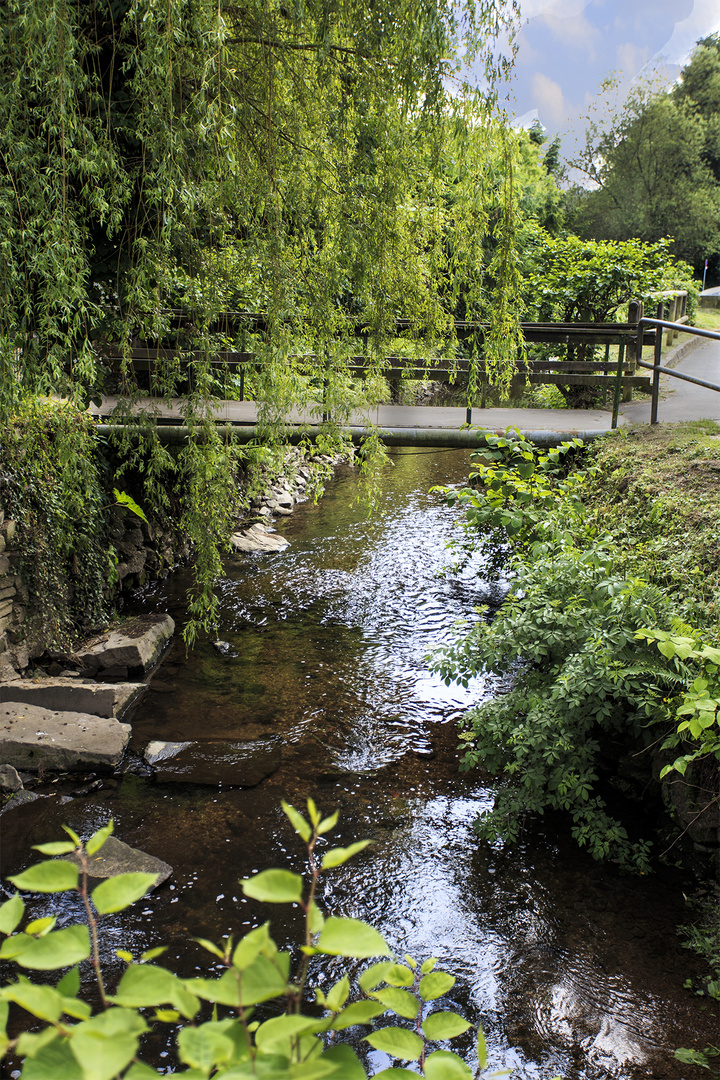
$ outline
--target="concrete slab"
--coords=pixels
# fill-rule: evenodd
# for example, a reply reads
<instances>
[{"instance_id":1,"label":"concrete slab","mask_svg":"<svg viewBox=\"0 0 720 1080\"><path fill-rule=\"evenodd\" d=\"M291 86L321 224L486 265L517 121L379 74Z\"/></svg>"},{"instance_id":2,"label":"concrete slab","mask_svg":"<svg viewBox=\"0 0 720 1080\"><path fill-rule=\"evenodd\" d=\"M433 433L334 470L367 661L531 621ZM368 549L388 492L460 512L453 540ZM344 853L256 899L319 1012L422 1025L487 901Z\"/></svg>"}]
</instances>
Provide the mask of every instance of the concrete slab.
<instances>
[{"instance_id":1,"label":"concrete slab","mask_svg":"<svg viewBox=\"0 0 720 1080\"><path fill-rule=\"evenodd\" d=\"M73 656L87 672L116 672L126 671L131 674L145 672L157 661L165 645L174 632L175 625L171 616L162 614L143 616L122 621L89 642Z\"/></svg>"},{"instance_id":2,"label":"concrete slab","mask_svg":"<svg viewBox=\"0 0 720 1080\"><path fill-rule=\"evenodd\" d=\"M101 718L85 713L52 711L31 704L7 702L0 706L0 761L26 771L36 772L41 769L51 771L83 771L91 767L113 768L119 764L131 734L131 727L112 718Z\"/></svg>"},{"instance_id":3,"label":"concrete slab","mask_svg":"<svg viewBox=\"0 0 720 1080\"><path fill-rule=\"evenodd\" d=\"M11 701L31 704L54 711L86 713L103 718L119 718L129 706L148 687L142 683L101 683L82 681L73 678L59 677L53 678L25 679L8 683L0 683L0 703Z\"/></svg>"}]
</instances>

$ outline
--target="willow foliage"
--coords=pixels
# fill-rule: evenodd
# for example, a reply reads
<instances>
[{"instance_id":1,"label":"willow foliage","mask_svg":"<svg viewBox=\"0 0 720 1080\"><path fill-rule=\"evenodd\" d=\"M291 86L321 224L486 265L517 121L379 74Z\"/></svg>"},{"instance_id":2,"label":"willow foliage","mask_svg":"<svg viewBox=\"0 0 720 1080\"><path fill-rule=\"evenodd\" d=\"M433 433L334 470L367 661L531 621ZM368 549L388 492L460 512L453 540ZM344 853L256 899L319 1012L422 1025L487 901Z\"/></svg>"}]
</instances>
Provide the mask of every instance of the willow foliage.
<instances>
[{"instance_id":1,"label":"willow foliage","mask_svg":"<svg viewBox=\"0 0 720 1080\"><path fill-rule=\"evenodd\" d=\"M289 405L301 400L309 377L330 365L341 373L348 356L364 350L381 367L399 318L410 320L406 335L426 351L454 345L453 317L489 320L486 356L500 378L513 363L517 274L514 252L515 206L507 139L492 111L492 82L507 64L493 44L510 26L497 0L467 1L464 10L443 0L212 0L0 0L0 408L10 410L23 394L59 393L83 404L104 389L108 354L127 356L136 341L172 341L195 369L186 408L192 443L176 468L201 477L228 468L227 450L211 431L212 356L230 341L217 332L217 315L228 310L263 313L263 322L233 331L235 347L252 349L263 364L257 391L267 432L277 433ZM449 92L460 53L485 63L486 90ZM156 391L177 395L182 365L172 361L157 371ZM120 371L121 415L138 392L128 359ZM188 522L202 519L198 501L185 513ZM189 500L204 483L187 484Z\"/></svg>"}]
</instances>

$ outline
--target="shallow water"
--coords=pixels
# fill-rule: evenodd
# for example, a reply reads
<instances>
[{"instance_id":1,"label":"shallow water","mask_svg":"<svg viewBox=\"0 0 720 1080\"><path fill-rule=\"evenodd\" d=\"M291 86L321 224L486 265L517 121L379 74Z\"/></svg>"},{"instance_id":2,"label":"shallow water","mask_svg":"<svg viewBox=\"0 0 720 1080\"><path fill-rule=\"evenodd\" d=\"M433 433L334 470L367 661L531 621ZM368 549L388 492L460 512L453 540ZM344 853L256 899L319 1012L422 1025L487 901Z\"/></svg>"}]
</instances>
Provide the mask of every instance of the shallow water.
<instances>
[{"instance_id":1,"label":"shallow water","mask_svg":"<svg viewBox=\"0 0 720 1080\"><path fill-rule=\"evenodd\" d=\"M218 637L228 644L221 655L208 641L187 658L178 640L172 645L131 719L135 751L152 740L263 741L280 748L280 767L253 789L153 782L130 774L99 792L55 809L17 811L14 842L4 840L3 873L27 861L27 844L55 837L60 820L87 834L112 815L118 837L173 864L172 880L129 912L107 920L102 954L111 972L121 968L113 953L120 945L137 953L161 941L170 945L168 961L191 975L207 955L185 943L189 935L238 934L269 914L243 897L237 880L269 865L302 869L302 855L278 806L283 797L299 806L311 794L325 812L341 809L338 844L370 835L373 846L327 879L322 902L327 910L372 920L399 955L434 956L458 978L450 1002L486 1029L491 1064L523 1078L690 1077L699 1072L672 1061L672 1047L706 1045L714 1035L715 1020L681 985L695 969L691 955L679 948L673 926L684 917L680 890L672 880L627 879L588 860L567 841L561 821L548 820L510 851L478 844L471 829L478 814L492 803L492 792L480 775L457 772L456 721L468 705L500 689L492 680L449 689L427 671L425 654L452 637L455 620L473 615L475 605L499 603L503 589L484 584L478 564L447 576L447 539L458 534L458 513L429 491L433 484L462 482L467 473L467 452L399 451L386 471L381 504L370 521L356 504L356 473L342 468L318 507L306 504L278 524L292 544L283 554L235 557L227 561ZM169 610L184 625L182 574L144 595L142 610ZM278 941L289 942L297 929L295 915L270 911ZM328 980L341 970L340 961L315 972ZM375 1052L369 1058L378 1071L390 1062ZM70 904L60 912L62 923L78 916ZM160 1063L168 1050L157 1043Z\"/></svg>"}]
</instances>

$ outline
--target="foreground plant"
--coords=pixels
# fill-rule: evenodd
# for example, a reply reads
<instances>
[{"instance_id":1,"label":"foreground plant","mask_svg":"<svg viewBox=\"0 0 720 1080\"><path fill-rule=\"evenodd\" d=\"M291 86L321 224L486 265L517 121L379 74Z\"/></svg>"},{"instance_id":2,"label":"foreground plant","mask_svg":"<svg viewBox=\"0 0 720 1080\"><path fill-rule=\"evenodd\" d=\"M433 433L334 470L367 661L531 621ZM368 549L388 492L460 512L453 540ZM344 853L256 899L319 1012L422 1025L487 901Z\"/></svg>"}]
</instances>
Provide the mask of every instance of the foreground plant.
<instances>
[{"instance_id":1,"label":"foreground plant","mask_svg":"<svg viewBox=\"0 0 720 1080\"><path fill-rule=\"evenodd\" d=\"M23 974L0 988L0 1049L24 1060L22 1080L147 1080L160 1074L141 1060L143 1036L154 1022L178 1025L177 1056L186 1080L263 1078L267 1080L366 1080L366 1069L350 1046L339 1041L340 1033L389 1015L400 1022L376 1027L361 1040L402 1063L414 1063L429 1080L471 1080L473 1072L455 1052L431 1047L469 1031L472 1025L456 1012L435 1008L434 1003L454 987L455 977L436 969L436 959L396 961L383 937L361 920L323 915L315 897L322 874L340 866L368 845L369 840L326 850L321 859L315 850L319 838L334 829L338 814L323 818L310 798L306 817L284 802L283 809L308 849L309 880L288 870L268 869L242 882L245 895L262 902L298 904L305 916L300 964L292 971L291 953L278 950L266 922L236 942L230 937L219 944L195 938L225 969L219 977L183 979L153 962L165 950L154 948L137 959L122 949L116 953L128 965L114 992L108 992L101 965L98 932L102 916L121 911L143 896L157 880L153 874L127 873L105 880L88 892L88 859L97 852L113 830L111 821L85 843L67 826L68 840L35 846L48 859L9 879L20 890L43 893L80 892L88 922L55 930L56 916L35 919L19 930L26 907L19 893L0 907L1 959L38 974L32 982ZM354 991L347 973L327 991L314 990L314 1007L308 984L312 958L320 956L359 959L382 958L362 972ZM6 1035L10 1004L19 1005L45 1026L12 1039ZM89 960L93 965L102 1007L96 1013L80 995L79 964ZM478 1075L487 1065L483 1032L477 1029ZM414 1077L419 1073L402 1068L387 1068L378 1077ZM269 1020L254 1016L256 1006L272 1001ZM55 985L49 981L51 973L66 971Z\"/></svg>"}]
</instances>

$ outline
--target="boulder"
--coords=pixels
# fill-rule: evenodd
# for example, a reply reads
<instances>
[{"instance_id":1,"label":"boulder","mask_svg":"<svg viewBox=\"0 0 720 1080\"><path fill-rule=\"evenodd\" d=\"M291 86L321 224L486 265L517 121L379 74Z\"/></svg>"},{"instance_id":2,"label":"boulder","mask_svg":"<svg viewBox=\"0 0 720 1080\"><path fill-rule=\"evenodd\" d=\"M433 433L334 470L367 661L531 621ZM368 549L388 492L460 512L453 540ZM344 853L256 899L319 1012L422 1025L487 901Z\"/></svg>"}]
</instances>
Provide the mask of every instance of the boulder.
<instances>
[{"instance_id":1,"label":"boulder","mask_svg":"<svg viewBox=\"0 0 720 1080\"><path fill-rule=\"evenodd\" d=\"M124 620L90 641L74 657L86 671L110 676L125 671L132 673L144 673L157 661L165 645L174 632L174 620L168 615L151 615Z\"/></svg>"},{"instance_id":2,"label":"boulder","mask_svg":"<svg viewBox=\"0 0 720 1080\"><path fill-rule=\"evenodd\" d=\"M157 877L152 889L157 887L170 877L173 871L171 866L165 862L138 849L131 847L111 834L105 841L101 847L88 861L88 875L95 879L105 879L126 873L136 872L156 874ZM78 857L72 853L64 857L80 866Z\"/></svg>"},{"instance_id":3,"label":"boulder","mask_svg":"<svg viewBox=\"0 0 720 1080\"><path fill-rule=\"evenodd\" d=\"M11 701L32 704L52 711L85 713L104 718L119 717L140 694L148 688L143 683L97 683L65 677L26 679L0 684L0 703Z\"/></svg>"},{"instance_id":4,"label":"boulder","mask_svg":"<svg viewBox=\"0 0 720 1080\"><path fill-rule=\"evenodd\" d=\"M235 552L275 552L283 549L289 545L289 541L284 537L267 529L262 523L256 523L248 529L234 534L230 539Z\"/></svg>"},{"instance_id":5,"label":"boulder","mask_svg":"<svg viewBox=\"0 0 720 1080\"><path fill-rule=\"evenodd\" d=\"M17 702L6 702L0 705L0 761L31 772L40 770L61 771L85 770L89 767L113 768L119 764L131 734L130 725L121 723L113 718L102 718L85 713L52 711L35 705Z\"/></svg>"}]
</instances>

